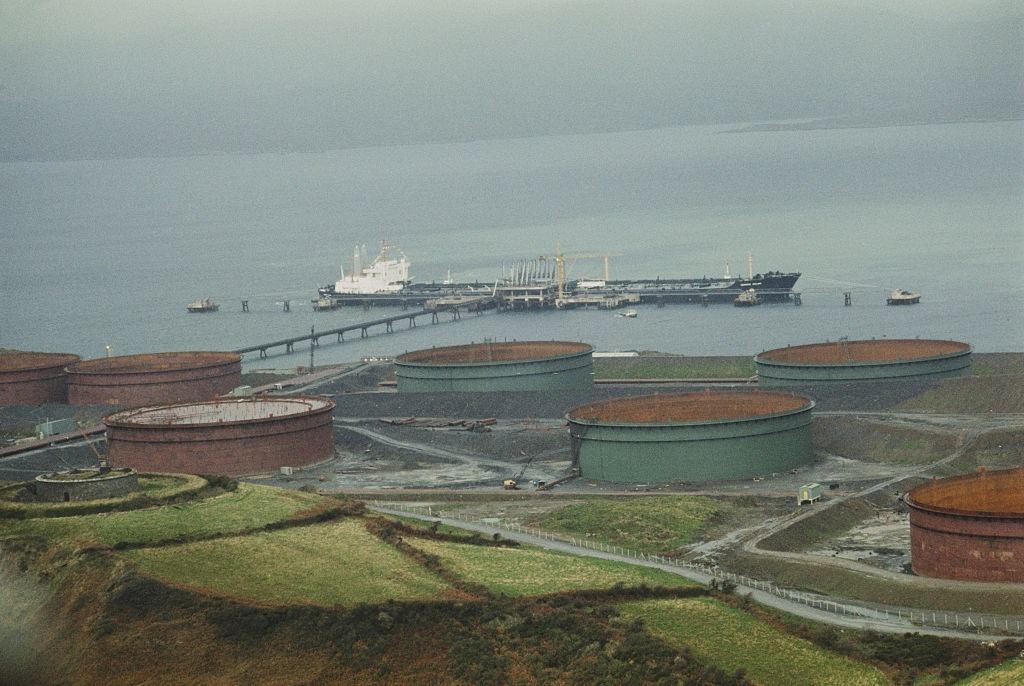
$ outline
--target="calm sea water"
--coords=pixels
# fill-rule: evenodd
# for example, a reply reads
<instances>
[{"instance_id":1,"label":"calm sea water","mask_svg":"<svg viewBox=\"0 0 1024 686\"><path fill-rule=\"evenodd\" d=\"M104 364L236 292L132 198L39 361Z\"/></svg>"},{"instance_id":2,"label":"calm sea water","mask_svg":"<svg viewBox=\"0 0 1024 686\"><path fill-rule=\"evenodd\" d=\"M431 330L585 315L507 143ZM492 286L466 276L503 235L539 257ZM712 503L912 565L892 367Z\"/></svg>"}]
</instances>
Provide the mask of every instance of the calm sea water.
<instances>
[{"instance_id":1,"label":"calm sea water","mask_svg":"<svg viewBox=\"0 0 1024 686\"><path fill-rule=\"evenodd\" d=\"M939 337L970 341L980 351L1024 351L1024 123L1001 122L862 129L731 134L722 127L688 127L626 133L375 148L313 153L0 164L0 347L72 352L94 358L109 344L115 354L184 349L228 349L366 319L358 308L314 314L310 305L316 286L334 281L356 242L373 246L382 237L403 247L417 280L454 278L494 283L502 261L562 251L610 253L613 277L721 275L728 259L734 273L746 269L746 253L753 252L756 270L802 271L803 306L779 305L747 309L690 306L642 307L635 321L600 312L489 315L318 349L318 363L491 338L586 340L600 349L651 349L686 354L751 354L782 345L846 337ZM922 292L922 305L907 308L884 307L884 293L896 286ZM198 297L212 297L223 305L216 315L188 315L183 306ZM308 348L257 365L291 366L308 359ZM600 260L578 260L570 276L600 275ZM853 290L853 307L842 307L842 290ZM239 312L242 298L250 298L252 313ZM292 313L280 311L283 299L292 300Z\"/></svg>"}]
</instances>

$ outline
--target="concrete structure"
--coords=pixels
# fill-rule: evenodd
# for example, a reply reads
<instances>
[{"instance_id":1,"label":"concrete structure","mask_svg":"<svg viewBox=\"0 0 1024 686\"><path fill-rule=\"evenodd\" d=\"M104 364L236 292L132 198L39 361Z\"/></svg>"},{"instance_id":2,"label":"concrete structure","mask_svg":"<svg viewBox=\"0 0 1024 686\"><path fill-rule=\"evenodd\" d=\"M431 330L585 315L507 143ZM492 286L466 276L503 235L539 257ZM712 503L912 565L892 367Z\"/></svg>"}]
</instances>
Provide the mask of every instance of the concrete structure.
<instances>
[{"instance_id":1,"label":"concrete structure","mask_svg":"<svg viewBox=\"0 0 1024 686\"><path fill-rule=\"evenodd\" d=\"M756 391L707 392L650 395L610 399L574 408L567 414L573 459L583 477L618 482L708 481L747 478L791 469L809 462L813 456L810 433L812 400L789 393Z\"/></svg>"},{"instance_id":2,"label":"concrete structure","mask_svg":"<svg viewBox=\"0 0 1024 686\"><path fill-rule=\"evenodd\" d=\"M53 473L37 476L34 483L37 499L43 502L68 502L114 498L127 495L139 489L137 474L133 469L117 469L104 472L96 469L86 469Z\"/></svg>"},{"instance_id":3,"label":"concrete structure","mask_svg":"<svg viewBox=\"0 0 1024 686\"><path fill-rule=\"evenodd\" d=\"M971 362L971 348L968 344L954 341L909 339L841 341L788 347L764 352L755 357L759 383L766 386L819 382L936 378L969 375Z\"/></svg>"},{"instance_id":4,"label":"concrete structure","mask_svg":"<svg viewBox=\"0 0 1024 686\"><path fill-rule=\"evenodd\" d=\"M904 498L910 509L912 567L915 573L924 576L973 581L1024 582L1024 467L1008 470L986 471L930 481L911 490Z\"/></svg>"},{"instance_id":5,"label":"concrete structure","mask_svg":"<svg viewBox=\"0 0 1024 686\"><path fill-rule=\"evenodd\" d=\"M592 384L592 346L584 343L553 341L532 342L498 342L435 348L406 353L395 359L398 390L404 392L553 390L573 388L589 388Z\"/></svg>"},{"instance_id":6,"label":"concrete structure","mask_svg":"<svg viewBox=\"0 0 1024 686\"><path fill-rule=\"evenodd\" d=\"M103 419L107 428L108 458L111 465L131 467L144 472L162 472L240 476L278 471L283 466L301 467L321 462L333 455L334 442L332 425L334 401L319 397L251 397L136 409L113 414Z\"/></svg>"},{"instance_id":7,"label":"concrete structure","mask_svg":"<svg viewBox=\"0 0 1024 686\"><path fill-rule=\"evenodd\" d=\"M79 356L70 354L13 351L0 353L0 405L36 405L48 403L67 403L67 379L66 366L80 360Z\"/></svg>"},{"instance_id":8,"label":"concrete structure","mask_svg":"<svg viewBox=\"0 0 1024 686\"><path fill-rule=\"evenodd\" d=\"M87 360L68 366L68 399L71 404L104 404L136 407L147 405L208 400L230 391L241 384L241 355L229 352L172 352L144 354Z\"/></svg>"}]
</instances>

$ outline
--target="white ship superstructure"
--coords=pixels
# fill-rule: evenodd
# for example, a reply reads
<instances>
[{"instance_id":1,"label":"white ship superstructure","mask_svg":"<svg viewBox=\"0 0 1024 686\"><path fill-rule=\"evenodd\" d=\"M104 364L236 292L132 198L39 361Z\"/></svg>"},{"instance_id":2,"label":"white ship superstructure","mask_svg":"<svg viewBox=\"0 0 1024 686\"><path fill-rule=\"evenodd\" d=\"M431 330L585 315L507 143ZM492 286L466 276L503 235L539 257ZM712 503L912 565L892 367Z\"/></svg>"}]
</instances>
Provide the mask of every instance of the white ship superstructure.
<instances>
[{"instance_id":1,"label":"white ship superstructure","mask_svg":"<svg viewBox=\"0 0 1024 686\"><path fill-rule=\"evenodd\" d=\"M335 293L342 294L399 293L410 283L409 270L410 264L399 250L399 258L395 259L390 256L390 246L382 240L380 251L373 263L362 269L362 251L356 246L353 258L353 270L347 277L342 269L342 278L335 283Z\"/></svg>"}]
</instances>

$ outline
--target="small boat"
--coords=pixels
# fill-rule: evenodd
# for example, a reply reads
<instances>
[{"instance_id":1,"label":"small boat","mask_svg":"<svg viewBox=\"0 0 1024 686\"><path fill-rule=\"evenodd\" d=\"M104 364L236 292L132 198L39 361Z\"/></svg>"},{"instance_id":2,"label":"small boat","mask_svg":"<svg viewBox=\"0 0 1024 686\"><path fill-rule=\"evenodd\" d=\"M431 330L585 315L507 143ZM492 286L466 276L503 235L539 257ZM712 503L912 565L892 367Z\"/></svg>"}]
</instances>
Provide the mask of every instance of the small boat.
<instances>
[{"instance_id":1,"label":"small boat","mask_svg":"<svg viewBox=\"0 0 1024 686\"><path fill-rule=\"evenodd\" d=\"M734 306L739 307L746 307L755 306L760 304L760 300L757 295L756 290L751 288L743 291L734 299Z\"/></svg>"},{"instance_id":2,"label":"small boat","mask_svg":"<svg viewBox=\"0 0 1024 686\"><path fill-rule=\"evenodd\" d=\"M187 307L187 311L191 313L214 312L219 311L219 305L210 299L202 299L191 302Z\"/></svg>"},{"instance_id":3,"label":"small boat","mask_svg":"<svg viewBox=\"0 0 1024 686\"><path fill-rule=\"evenodd\" d=\"M898 289L891 292L886 301L886 305L907 305L918 304L920 300L920 294L911 292L902 289Z\"/></svg>"},{"instance_id":4,"label":"small boat","mask_svg":"<svg viewBox=\"0 0 1024 686\"><path fill-rule=\"evenodd\" d=\"M616 314L618 316L628 318L637 318L638 314L637 310L633 309L629 309L624 311Z\"/></svg>"},{"instance_id":5,"label":"small boat","mask_svg":"<svg viewBox=\"0 0 1024 686\"><path fill-rule=\"evenodd\" d=\"M337 306L334 300L328 297L322 297L312 302L314 311L324 311L336 309Z\"/></svg>"}]
</instances>

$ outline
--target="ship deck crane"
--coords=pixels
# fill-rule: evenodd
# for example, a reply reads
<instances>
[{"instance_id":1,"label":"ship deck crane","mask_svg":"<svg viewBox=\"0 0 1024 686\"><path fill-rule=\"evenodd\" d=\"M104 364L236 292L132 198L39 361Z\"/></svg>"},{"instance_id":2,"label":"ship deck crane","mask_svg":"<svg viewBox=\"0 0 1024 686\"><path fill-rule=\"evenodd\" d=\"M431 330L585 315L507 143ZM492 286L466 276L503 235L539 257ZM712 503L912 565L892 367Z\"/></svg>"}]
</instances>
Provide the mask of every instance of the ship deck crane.
<instances>
[{"instance_id":1,"label":"ship deck crane","mask_svg":"<svg viewBox=\"0 0 1024 686\"><path fill-rule=\"evenodd\" d=\"M556 243L555 255L541 255L538 259L549 260L554 260L556 268L555 273L555 279L558 286L558 299L565 298L565 286L567 279L567 274L571 272L578 259L603 258L604 266L604 278L607 282L610 276L609 257L623 256L621 253L577 253L566 255L561 252L560 243ZM567 270L566 266L566 258L572 259Z\"/></svg>"}]
</instances>

